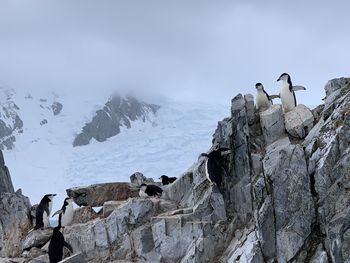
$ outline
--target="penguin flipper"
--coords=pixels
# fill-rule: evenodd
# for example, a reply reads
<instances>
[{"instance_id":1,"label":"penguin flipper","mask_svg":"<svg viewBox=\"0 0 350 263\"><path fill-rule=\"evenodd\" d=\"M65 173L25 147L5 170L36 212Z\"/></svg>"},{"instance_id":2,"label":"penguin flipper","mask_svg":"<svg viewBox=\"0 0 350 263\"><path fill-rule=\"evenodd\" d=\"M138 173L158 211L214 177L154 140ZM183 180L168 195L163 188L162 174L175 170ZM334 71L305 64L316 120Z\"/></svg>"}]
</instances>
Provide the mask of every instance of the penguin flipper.
<instances>
[{"instance_id":1,"label":"penguin flipper","mask_svg":"<svg viewBox=\"0 0 350 263\"><path fill-rule=\"evenodd\" d=\"M293 86L293 91L307 90L306 89L305 87L300 85L295 85L297 86Z\"/></svg>"},{"instance_id":2,"label":"penguin flipper","mask_svg":"<svg viewBox=\"0 0 350 263\"><path fill-rule=\"evenodd\" d=\"M65 241L64 242L64 246L72 253L73 253L73 249L71 245Z\"/></svg>"},{"instance_id":3,"label":"penguin flipper","mask_svg":"<svg viewBox=\"0 0 350 263\"><path fill-rule=\"evenodd\" d=\"M58 215L64 212L63 211L62 209L57 211L51 216L54 217L56 215Z\"/></svg>"},{"instance_id":4,"label":"penguin flipper","mask_svg":"<svg viewBox=\"0 0 350 263\"><path fill-rule=\"evenodd\" d=\"M271 95L268 97L272 100L273 99L280 98L280 95Z\"/></svg>"}]
</instances>

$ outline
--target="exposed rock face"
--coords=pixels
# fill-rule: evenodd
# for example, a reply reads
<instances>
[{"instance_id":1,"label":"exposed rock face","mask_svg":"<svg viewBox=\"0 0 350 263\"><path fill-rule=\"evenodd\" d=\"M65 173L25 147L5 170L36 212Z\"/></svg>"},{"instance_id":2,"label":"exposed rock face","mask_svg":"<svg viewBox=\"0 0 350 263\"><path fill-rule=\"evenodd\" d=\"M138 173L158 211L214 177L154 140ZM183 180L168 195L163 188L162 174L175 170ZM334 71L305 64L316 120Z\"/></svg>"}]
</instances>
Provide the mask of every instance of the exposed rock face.
<instances>
[{"instance_id":1,"label":"exposed rock face","mask_svg":"<svg viewBox=\"0 0 350 263\"><path fill-rule=\"evenodd\" d=\"M0 151L0 195L4 193L14 193L14 189L12 183L12 182L9 171L6 165L5 164L3 154L1 150Z\"/></svg>"},{"instance_id":2,"label":"exposed rock face","mask_svg":"<svg viewBox=\"0 0 350 263\"><path fill-rule=\"evenodd\" d=\"M80 146L89 144L90 140L93 138L98 141L101 142L120 133L120 127L131 128L131 123L137 120L150 121L160 107L158 105L148 104L139 101L132 97L128 97L124 98L118 95L114 95L105 105L103 109L97 111L91 122L87 123L82 129L81 133L77 135L73 143L73 146Z\"/></svg>"},{"instance_id":3,"label":"exposed rock face","mask_svg":"<svg viewBox=\"0 0 350 263\"><path fill-rule=\"evenodd\" d=\"M305 106L301 104L300 104L292 110L286 113L285 116L285 126L288 133L294 137L302 139L305 138L312 128L314 124L314 116L312 112Z\"/></svg>"},{"instance_id":4,"label":"exposed rock face","mask_svg":"<svg viewBox=\"0 0 350 263\"><path fill-rule=\"evenodd\" d=\"M151 178L146 178L143 174L139 172L136 172L130 176L130 180L132 185L136 187L138 187L142 184L155 184L154 180Z\"/></svg>"},{"instance_id":5,"label":"exposed rock face","mask_svg":"<svg viewBox=\"0 0 350 263\"><path fill-rule=\"evenodd\" d=\"M51 107L53 114L56 115L60 114L61 110L62 112L63 107L62 103L56 101L56 102L53 103Z\"/></svg>"},{"instance_id":6,"label":"exposed rock face","mask_svg":"<svg viewBox=\"0 0 350 263\"><path fill-rule=\"evenodd\" d=\"M22 131L23 126L23 122L17 112L19 108L13 100L13 95L15 94L14 90L6 90L0 89L1 104L0 111L0 150L9 149L13 149L16 138L16 134Z\"/></svg>"},{"instance_id":7,"label":"exposed rock face","mask_svg":"<svg viewBox=\"0 0 350 263\"><path fill-rule=\"evenodd\" d=\"M137 197L138 195L139 189L131 186L129 183L106 183L100 184L93 185L86 187L79 187L68 189L66 190L68 196L73 198L75 203L80 206L85 206L98 207L103 206L104 203L108 201L119 201L128 199L130 197Z\"/></svg>"},{"instance_id":8,"label":"exposed rock face","mask_svg":"<svg viewBox=\"0 0 350 263\"><path fill-rule=\"evenodd\" d=\"M306 119L292 114L286 117L286 122L296 118L297 126L287 130L295 132L299 139L295 140L288 136L285 130L283 115L279 104L260 114L254 111L252 97L239 95L232 100L231 117L219 122L210 151L223 147L231 149L231 153L221 156L221 171L222 183L219 187L206 177L206 159L201 157L181 176L172 184L163 187L163 194L160 199L132 197L131 184L102 184L68 191L78 204L103 206L103 213L88 216L84 223L75 223L63 230L65 238L84 259L94 262L242 262L258 263L269 262L293 263L310 262L350 262L350 177L350 79L335 79L326 84L326 102L324 107L319 107L312 112L302 106L295 109L305 112ZM130 177L136 187L146 179L140 173ZM305 133L299 133L302 126Z\"/></svg>"},{"instance_id":9,"label":"exposed rock face","mask_svg":"<svg viewBox=\"0 0 350 263\"><path fill-rule=\"evenodd\" d=\"M30 219L30 206L29 199L21 194L21 191L14 192L12 183L8 169L5 164L2 152L0 150L0 257L14 257L18 256L22 250L22 245L21 247L22 240L26 235L29 229L32 227Z\"/></svg>"},{"instance_id":10,"label":"exposed rock face","mask_svg":"<svg viewBox=\"0 0 350 263\"><path fill-rule=\"evenodd\" d=\"M260 119L265 141L267 145L268 145L279 139L284 136L285 136L285 126L283 118L282 109L281 105L272 105L269 109L260 113Z\"/></svg>"}]
</instances>

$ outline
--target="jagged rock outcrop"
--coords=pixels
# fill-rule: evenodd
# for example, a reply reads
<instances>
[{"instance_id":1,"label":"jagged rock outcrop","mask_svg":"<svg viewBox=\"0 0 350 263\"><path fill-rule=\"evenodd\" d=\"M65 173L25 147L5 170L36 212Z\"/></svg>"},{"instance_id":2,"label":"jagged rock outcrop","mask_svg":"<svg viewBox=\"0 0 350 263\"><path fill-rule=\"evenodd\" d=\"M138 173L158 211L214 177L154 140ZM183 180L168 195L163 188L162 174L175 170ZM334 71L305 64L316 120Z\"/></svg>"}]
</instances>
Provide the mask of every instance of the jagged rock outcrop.
<instances>
[{"instance_id":1,"label":"jagged rock outcrop","mask_svg":"<svg viewBox=\"0 0 350 263\"><path fill-rule=\"evenodd\" d=\"M117 193L105 183L100 191L97 186L85 187L83 191L70 190L79 205L91 204L95 198L103 208L101 212L87 216L88 220L65 227L63 231L66 239L83 258L95 262L221 262L248 262L252 263L273 262L290 263L313 262L350 262L350 129L350 79L331 80L326 86L325 104L311 111L304 106L297 107L294 111L306 113L283 115L280 105L275 105L268 110L260 113L254 111L254 103L251 95L238 95L232 101L231 116L220 121L213 137L213 144L209 152L222 147L231 149L229 153L221 156L221 183L219 187L208 179L206 172L206 158L201 156L189 169L172 184L163 187L162 198L135 198L139 184L148 179L139 174L134 174L131 178L133 184L122 183L127 188L133 186L136 194L126 191ZM294 127L285 122L292 122L295 117Z\"/></svg>"},{"instance_id":2,"label":"jagged rock outcrop","mask_svg":"<svg viewBox=\"0 0 350 263\"><path fill-rule=\"evenodd\" d=\"M0 257L14 257L19 256L22 251L22 243L29 230L32 226L30 219L30 203L28 198L22 195L21 191L14 192L12 183L8 169L5 164L2 152L0 150Z\"/></svg>"},{"instance_id":3,"label":"jagged rock outcrop","mask_svg":"<svg viewBox=\"0 0 350 263\"><path fill-rule=\"evenodd\" d=\"M4 89L0 89L0 95L2 99L1 101L0 114L0 150L9 149L13 149L16 138L16 134L22 131L23 126L23 122L17 112L19 108L13 100L13 95L15 94L14 90L9 89L9 90Z\"/></svg>"},{"instance_id":4,"label":"jagged rock outcrop","mask_svg":"<svg viewBox=\"0 0 350 263\"><path fill-rule=\"evenodd\" d=\"M313 127L314 123L314 116L310 109L309 109L305 106L301 104L300 104L292 110L288 112L284 115L285 119L285 126L288 133L294 137L302 139L306 137L306 136L310 131Z\"/></svg>"},{"instance_id":5,"label":"jagged rock outcrop","mask_svg":"<svg viewBox=\"0 0 350 263\"><path fill-rule=\"evenodd\" d=\"M61 112L63 108L63 104L59 102L55 101L55 103L54 101L51 107L53 114L56 115L60 114L60 112Z\"/></svg>"},{"instance_id":6,"label":"jagged rock outcrop","mask_svg":"<svg viewBox=\"0 0 350 263\"><path fill-rule=\"evenodd\" d=\"M89 186L83 187L77 187L66 190L68 196L72 198L77 205L81 206L85 206L98 207L102 206L105 202L114 200L115 201L120 201L128 199L130 197L137 197L138 195L139 189L134 187L128 183L106 183L102 184L97 184Z\"/></svg>"},{"instance_id":7,"label":"jagged rock outcrop","mask_svg":"<svg viewBox=\"0 0 350 263\"><path fill-rule=\"evenodd\" d=\"M121 127L131 128L131 123L137 120L146 121L150 121L156 113L160 106L141 102L134 98L129 96L125 98L115 94L105 105L102 110L98 110L92 120L83 127L81 133L77 135L73 142L73 146L80 146L89 144L90 140L93 138L100 142L104 141L109 138L118 134Z\"/></svg>"}]
</instances>

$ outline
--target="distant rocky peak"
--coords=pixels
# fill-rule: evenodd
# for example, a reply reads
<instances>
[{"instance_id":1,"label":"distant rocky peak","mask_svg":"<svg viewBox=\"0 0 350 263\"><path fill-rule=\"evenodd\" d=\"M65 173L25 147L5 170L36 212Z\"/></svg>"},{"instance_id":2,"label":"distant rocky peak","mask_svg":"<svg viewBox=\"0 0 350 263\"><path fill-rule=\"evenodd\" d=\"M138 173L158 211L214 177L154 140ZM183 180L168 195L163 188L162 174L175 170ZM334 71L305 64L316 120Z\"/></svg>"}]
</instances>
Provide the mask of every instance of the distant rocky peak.
<instances>
[{"instance_id":1,"label":"distant rocky peak","mask_svg":"<svg viewBox=\"0 0 350 263\"><path fill-rule=\"evenodd\" d=\"M15 140L15 134L21 132L23 127L23 122L19 116L18 113L19 108L13 100L13 96L16 94L14 90L10 89L0 88L0 102L1 106L0 111L0 149L13 149Z\"/></svg>"},{"instance_id":2,"label":"distant rocky peak","mask_svg":"<svg viewBox=\"0 0 350 263\"><path fill-rule=\"evenodd\" d=\"M73 146L81 146L89 144L93 137L96 141L102 142L111 137L120 133L120 128L122 127L131 128L133 122L138 121L154 123L155 114L161 106L153 104L149 104L141 101L132 96L126 95L125 97L118 94L113 94L105 104L102 109L97 110L91 121L85 124L80 133L74 138Z\"/></svg>"}]
</instances>

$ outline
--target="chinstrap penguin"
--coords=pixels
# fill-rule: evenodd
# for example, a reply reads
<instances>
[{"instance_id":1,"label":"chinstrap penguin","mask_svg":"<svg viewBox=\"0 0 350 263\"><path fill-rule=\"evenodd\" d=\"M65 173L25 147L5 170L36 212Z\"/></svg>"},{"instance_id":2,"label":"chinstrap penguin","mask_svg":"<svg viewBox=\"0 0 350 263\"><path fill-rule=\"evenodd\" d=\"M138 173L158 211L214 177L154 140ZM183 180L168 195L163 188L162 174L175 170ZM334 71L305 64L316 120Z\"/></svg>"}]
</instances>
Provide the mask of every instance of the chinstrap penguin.
<instances>
[{"instance_id":1,"label":"chinstrap penguin","mask_svg":"<svg viewBox=\"0 0 350 263\"><path fill-rule=\"evenodd\" d=\"M273 106L272 96L268 96L270 95L265 91L264 86L260 83L256 83L255 87L256 87L257 92L256 99L256 109L260 111L261 111L268 109L272 104Z\"/></svg>"},{"instance_id":2,"label":"chinstrap penguin","mask_svg":"<svg viewBox=\"0 0 350 263\"><path fill-rule=\"evenodd\" d=\"M141 184L139 192L139 196L142 197L150 197L155 196L160 197L162 194L163 190L159 187L155 185L151 185Z\"/></svg>"},{"instance_id":3,"label":"chinstrap penguin","mask_svg":"<svg viewBox=\"0 0 350 263\"><path fill-rule=\"evenodd\" d=\"M34 228L35 230L41 228L50 226L49 221L49 219L52 207L52 201L54 196L56 196L56 194L46 194L41 200L36 210L36 224Z\"/></svg>"},{"instance_id":4,"label":"chinstrap penguin","mask_svg":"<svg viewBox=\"0 0 350 263\"><path fill-rule=\"evenodd\" d=\"M73 204L73 199L69 197L67 197L66 199L65 197L64 203L61 209L55 212L52 217L53 217L58 214L59 216L59 223L62 227L70 225L73 219L74 211Z\"/></svg>"},{"instance_id":5,"label":"chinstrap penguin","mask_svg":"<svg viewBox=\"0 0 350 263\"><path fill-rule=\"evenodd\" d=\"M220 188L222 181L222 175L226 173L225 169L223 167L222 160L222 156L227 154L231 154L231 150L227 148L220 148L210 152L209 154L205 153L201 153L200 157L204 157L206 158L205 165L205 172L206 176L209 181L214 183Z\"/></svg>"},{"instance_id":6,"label":"chinstrap penguin","mask_svg":"<svg viewBox=\"0 0 350 263\"><path fill-rule=\"evenodd\" d=\"M49 244L48 251L48 252L50 263L55 263L60 262L63 258L63 248L65 247L69 249L72 254L73 254L73 250L70 244L69 244L64 240L64 236L63 235L60 231L61 225L59 224L58 226L54 228L52 236Z\"/></svg>"},{"instance_id":7,"label":"chinstrap penguin","mask_svg":"<svg viewBox=\"0 0 350 263\"><path fill-rule=\"evenodd\" d=\"M306 89L302 86L293 86L290 75L286 73L283 73L278 79L277 81L281 81L281 85L280 94L279 96L281 100L284 112L288 112L294 109L297 105L296 97L294 91L302 90Z\"/></svg>"},{"instance_id":8,"label":"chinstrap penguin","mask_svg":"<svg viewBox=\"0 0 350 263\"><path fill-rule=\"evenodd\" d=\"M165 175L163 175L159 178L161 181L162 185L167 185L172 183L178 178L174 177L169 177Z\"/></svg>"}]
</instances>

